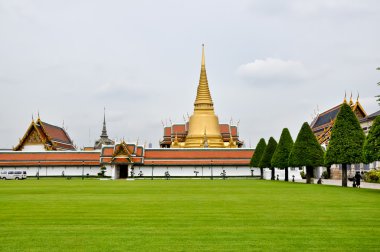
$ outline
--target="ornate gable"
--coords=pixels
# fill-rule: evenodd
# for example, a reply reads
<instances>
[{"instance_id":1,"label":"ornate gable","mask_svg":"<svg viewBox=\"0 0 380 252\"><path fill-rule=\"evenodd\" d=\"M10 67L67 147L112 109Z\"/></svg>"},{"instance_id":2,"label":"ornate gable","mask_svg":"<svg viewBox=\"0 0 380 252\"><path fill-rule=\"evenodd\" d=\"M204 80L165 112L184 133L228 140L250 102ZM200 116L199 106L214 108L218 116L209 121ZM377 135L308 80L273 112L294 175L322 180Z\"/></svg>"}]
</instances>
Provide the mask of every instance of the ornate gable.
<instances>
[{"instance_id":1,"label":"ornate gable","mask_svg":"<svg viewBox=\"0 0 380 252\"><path fill-rule=\"evenodd\" d=\"M44 144L41 138L37 132L36 130L32 130L30 134L27 137L24 142L26 144Z\"/></svg>"},{"instance_id":2,"label":"ornate gable","mask_svg":"<svg viewBox=\"0 0 380 252\"><path fill-rule=\"evenodd\" d=\"M43 131L39 130L35 122L33 120L22 138L20 139L18 144L14 149L15 151L19 151L23 150L24 146L27 145L40 145L38 144L44 145L45 150L49 150L51 146L47 144L47 138Z\"/></svg>"},{"instance_id":3,"label":"ornate gable","mask_svg":"<svg viewBox=\"0 0 380 252\"><path fill-rule=\"evenodd\" d=\"M123 163L133 163L132 159L132 155L130 151L128 149L128 145L123 141L119 144L118 144L114 147L114 151L112 157L112 162Z\"/></svg>"},{"instance_id":4,"label":"ornate gable","mask_svg":"<svg viewBox=\"0 0 380 252\"><path fill-rule=\"evenodd\" d=\"M70 138L64 129L41 121L39 117L36 122L32 121L25 134L20 140L18 144L14 149L15 151L19 151L23 150L25 145L39 145L37 144L43 145L45 150L76 150Z\"/></svg>"}]
</instances>

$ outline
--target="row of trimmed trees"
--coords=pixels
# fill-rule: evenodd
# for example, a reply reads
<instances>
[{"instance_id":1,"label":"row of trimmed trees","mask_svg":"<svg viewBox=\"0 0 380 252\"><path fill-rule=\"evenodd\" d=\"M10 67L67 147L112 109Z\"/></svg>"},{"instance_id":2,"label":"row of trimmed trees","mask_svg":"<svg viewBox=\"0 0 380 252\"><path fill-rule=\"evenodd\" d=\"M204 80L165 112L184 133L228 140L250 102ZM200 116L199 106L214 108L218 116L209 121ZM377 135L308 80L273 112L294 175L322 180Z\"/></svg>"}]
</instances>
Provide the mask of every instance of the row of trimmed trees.
<instances>
[{"instance_id":1,"label":"row of trimmed trees","mask_svg":"<svg viewBox=\"0 0 380 252\"><path fill-rule=\"evenodd\" d=\"M272 172L271 180L274 180L275 173L275 168L285 169L285 181L289 181L288 171L288 167L306 167L306 179L307 183L311 183L311 179L313 175L313 168L321 166L330 166L333 164L342 164L342 186L347 186L347 166L350 164L363 163L369 163L380 160L380 117L376 118L366 139L364 133L356 116L348 104L343 103L337 116L331 133L331 137L325 153L307 122L303 124L294 143L288 129L284 127L278 145L273 137L269 138L268 145L262 137L256 147L255 152L251 160L250 167L259 167L261 171L261 178L263 178L263 168L270 168Z\"/></svg>"}]
</instances>

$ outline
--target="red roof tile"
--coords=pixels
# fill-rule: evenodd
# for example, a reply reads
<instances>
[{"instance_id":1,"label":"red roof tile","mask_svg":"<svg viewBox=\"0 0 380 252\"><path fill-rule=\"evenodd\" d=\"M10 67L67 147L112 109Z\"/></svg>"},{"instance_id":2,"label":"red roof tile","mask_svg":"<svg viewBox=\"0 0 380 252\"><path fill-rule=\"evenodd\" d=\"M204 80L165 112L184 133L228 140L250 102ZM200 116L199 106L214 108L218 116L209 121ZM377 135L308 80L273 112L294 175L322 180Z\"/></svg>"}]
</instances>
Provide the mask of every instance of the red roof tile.
<instances>
[{"instance_id":1,"label":"red roof tile","mask_svg":"<svg viewBox=\"0 0 380 252\"><path fill-rule=\"evenodd\" d=\"M43 128L51 139L52 140L59 141L59 142L71 144L72 142L65 130L57 126L52 125L41 121L41 123Z\"/></svg>"}]
</instances>

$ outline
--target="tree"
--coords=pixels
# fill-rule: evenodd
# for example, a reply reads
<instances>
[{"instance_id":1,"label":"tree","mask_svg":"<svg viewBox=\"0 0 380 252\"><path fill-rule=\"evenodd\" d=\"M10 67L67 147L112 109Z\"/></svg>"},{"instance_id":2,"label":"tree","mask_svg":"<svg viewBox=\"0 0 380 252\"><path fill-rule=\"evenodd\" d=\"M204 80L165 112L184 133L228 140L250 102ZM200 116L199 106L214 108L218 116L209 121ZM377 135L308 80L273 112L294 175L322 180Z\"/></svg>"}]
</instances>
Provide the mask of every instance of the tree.
<instances>
[{"instance_id":1,"label":"tree","mask_svg":"<svg viewBox=\"0 0 380 252\"><path fill-rule=\"evenodd\" d=\"M362 150L365 137L364 133L356 116L349 105L345 103L343 103L337 116L331 132L331 137L329 143L327 147L326 158L326 165L337 164L342 164L342 186L347 188L347 164L361 163L363 160Z\"/></svg>"},{"instance_id":2,"label":"tree","mask_svg":"<svg viewBox=\"0 0 380 252\"><path fill-rule=\"evenodd\" d=\"M375 96L379 98L377 100L379 103L380 106L380 95ZM380 86L380 82L379 82L376 84ZM380 67L378 67L377 70L380 70Z\"/></svg>"},{"instance_id":3,"label":"tree","mask_svg":"<svg viewBox=\"0 0 380 252\"><path fill-rule=\"evenodd\" d=\"M259 164L266 147L266 143L264 138L261 138L256 147L253 155L250 162L250 166L253 167L259 167ZM263 179L263 168L260 168L261 175L261 179Z\"/></svg>"},{"instance_id":4,"label":"tree","mask_svg":"<svg viewBox=\"0 0 380 252\"><path fill-rule=\"evenodd\" d=\"M323 150L321 146L318 142L309 125L306 121L302 126L299 132L290 154L289 159L289 167L301 167L306 166L306 183L311 184L311 178L313 175L313 171L314 167L322 166L324 162L324 154Z\"/></svg>"},{"instance_id":5,"label":"tree","mask_svg":"<svg viewBox=\"0 0 380 252\"><path fill-rule=\"evenodd\" d=\"M363 148L363 154L364 162L367 163L372 163L372 162L380 160L380 116L376 117L368 134L365 140Z\"/></svg>"},{"instance_id":6,"label":"tree","mask_svg":"<svg viewBox=\"0 0 380 252\"><path fill-rule=\"evenodd\" d=\"M287 128L284 128L281 134L281 136L277 147L276 150L273 155L271 162L272 167L276 167L278 168L285 169L285 181L288 181L288 179L289 156L292 149L294 143L289 131Z\"/></svg>"},{"instance_id":7,"label":"tree","mask_svg":"<svg viewBox=\"0 0 380 252\"><path fill-rule=\"evenodd\" d=\"M271 160L274 153L276 149L277 145L277 143L273 137L270 137L268 144L265 149L259 164L259 166L261 169L266 168L271 168L272 172L272 174L271 179L274 180L274 169L271 164Z\"/></svg>"}]
</instances>

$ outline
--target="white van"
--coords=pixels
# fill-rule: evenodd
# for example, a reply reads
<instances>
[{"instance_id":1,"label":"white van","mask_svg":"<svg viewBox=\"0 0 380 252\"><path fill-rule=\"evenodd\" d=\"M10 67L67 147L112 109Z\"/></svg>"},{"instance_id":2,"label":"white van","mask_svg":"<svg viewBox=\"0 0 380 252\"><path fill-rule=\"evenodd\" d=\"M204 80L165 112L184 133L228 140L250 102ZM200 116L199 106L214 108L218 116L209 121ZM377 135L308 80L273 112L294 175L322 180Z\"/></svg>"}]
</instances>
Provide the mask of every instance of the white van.
<instances>
[{"instance_id":1,"label":"white van","mask_svg":"<svg viewBox=\"0 0 380 252\"><path fill-rule=\"evenodd\" d=\"M2 171L0 174L0 178L4 180L7 179L13 179L17 180L21 179L25 179L27 178L27 174L26 171Z\"/></svg>"}]
</instances>

